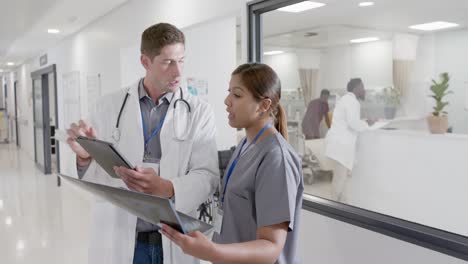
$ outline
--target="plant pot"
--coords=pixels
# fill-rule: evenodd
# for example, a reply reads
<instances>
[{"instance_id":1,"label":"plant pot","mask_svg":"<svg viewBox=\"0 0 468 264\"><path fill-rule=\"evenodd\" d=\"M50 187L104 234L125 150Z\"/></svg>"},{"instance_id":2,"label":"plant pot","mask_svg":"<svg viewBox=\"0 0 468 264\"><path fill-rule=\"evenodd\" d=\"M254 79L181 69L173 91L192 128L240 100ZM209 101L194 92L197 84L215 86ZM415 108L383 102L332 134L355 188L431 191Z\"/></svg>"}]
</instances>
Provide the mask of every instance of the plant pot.
<instances>
[{"instance_id":1,"label":"plant pot","mask_svg":"<svg viewBox=\"0 0 468 264\"><path fill-rule=\"evenodd\" d=\"M385 119L390 120L390 119L394 119L396 115L397 108L394 106L385 106L384 109L384 113Z\"/></svg>"},{"instance_id":2,"label":"plant pot","mask_svg":"<svg viewBox=\"0 0 468 264\"><path fill-rule=\"evenodd\" d=\"M446 116L428 116L427 119L428 124L430 132L434 134L443 134L447 132L448 128L448 117Z\"/></svg>"}]
</instances>

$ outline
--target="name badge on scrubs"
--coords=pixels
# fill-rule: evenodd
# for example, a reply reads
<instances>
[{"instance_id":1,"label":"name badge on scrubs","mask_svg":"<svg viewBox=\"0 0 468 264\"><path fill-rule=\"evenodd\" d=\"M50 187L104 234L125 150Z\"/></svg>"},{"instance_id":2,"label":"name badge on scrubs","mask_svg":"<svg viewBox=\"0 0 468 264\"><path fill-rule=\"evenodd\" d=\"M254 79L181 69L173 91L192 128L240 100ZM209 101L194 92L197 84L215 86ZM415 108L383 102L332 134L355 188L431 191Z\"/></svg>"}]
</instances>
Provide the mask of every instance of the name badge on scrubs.
<instances>
[{"instance_id":1,"label":"name badge on scrubs","mask_svg":"<svg viewBox=\"0 0 468 264\"><path fill-rule=\"evenodd\" d=\"M221 197L217 197L219 198L215 199L215 207L213 219L214 232L220 234L221 232L223 217L223 204L221 201ZM222 190L222 181L219 182L218 190ZM222 195L221 193L220 196Z\"/></svg>"},{"instance_id":2,"label":"name badge on scrubs","mask_svg":"<svg viewBox=\"0 0 468 264\"><path fill-rule=\"evenodd\" d=\"M219 235L221 232L222 225L223 219L223 210L221 207L217 207L215 211L214 219L213 220L214 232L218 233Z\"/></svg>"}]
</instances>

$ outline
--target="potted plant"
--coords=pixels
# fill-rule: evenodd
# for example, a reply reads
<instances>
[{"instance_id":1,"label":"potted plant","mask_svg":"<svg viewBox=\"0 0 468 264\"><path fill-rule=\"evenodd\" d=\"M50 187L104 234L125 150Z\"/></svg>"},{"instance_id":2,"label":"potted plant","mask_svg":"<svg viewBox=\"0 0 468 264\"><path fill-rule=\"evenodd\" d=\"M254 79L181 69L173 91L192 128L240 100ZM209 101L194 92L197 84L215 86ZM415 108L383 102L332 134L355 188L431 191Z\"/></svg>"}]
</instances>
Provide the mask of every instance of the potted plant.
<instances>
[{"instance_id":1,"label":"potted plant","mask_svg":"<svg viewBox=\"0 0 468 264\"><path fill-rule=\"evenodd\" d=\"M439 75L441 80L439 83L432 79L433 84L429 87L432 92L431 97L435 99L436 104L433 108L434 111L432 113L427 119L430 132L436 134L442 134L447 132L448 128L448 120L447 113L444 109L449 103L443 100L445 96L452 93L452 91L448 91L449 85L449 76L446 72Z\"/></svg>"},{"instance_id":2,"label":"potted plant","mask_svg":"<svg viewBox=\"0 0 468 264\"><path fill-rule=\"evenodd\" d=\"M400 103L401 94L400 90L395 88L396 87L387 87L383 89L382 96L384 104L384 114L386 119L391 119L395 118L397 108Z\"/></svg>"}]
</instances>

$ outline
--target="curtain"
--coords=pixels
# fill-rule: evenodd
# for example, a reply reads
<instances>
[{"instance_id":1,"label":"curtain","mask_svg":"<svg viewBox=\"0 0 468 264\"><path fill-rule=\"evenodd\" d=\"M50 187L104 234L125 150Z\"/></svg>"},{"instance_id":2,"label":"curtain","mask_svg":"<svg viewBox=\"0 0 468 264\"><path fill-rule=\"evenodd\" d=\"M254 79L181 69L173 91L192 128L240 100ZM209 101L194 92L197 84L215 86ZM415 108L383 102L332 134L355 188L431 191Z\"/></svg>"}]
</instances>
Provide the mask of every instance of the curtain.
<instances>
[{"instance_id":1,"label":"curtain","mask_svg":"<svg viewBox=\"0 0 468 264\"><path fill-rule=\"evenodd\" d=\"M302 88L305 106L307 107L308 103L312 100L313 96L317 94L316 87L317 89L317 81L318 77L319 69L299 69L299 73L301 88Z\"/></svg>"},{"instance_id":2,"label":"curtain","mask_svg":"<svg viewBox=\"0 0 468 264\"><path fill-rule=\"evenodd\" d=\"M401 93L402 97L403 97L407 96L410 82L411 75L413 74L414 62L414 60L395 60L397 59L393 60L393 83L396 89L398 89Z\"/></svg>"}]
</instances>

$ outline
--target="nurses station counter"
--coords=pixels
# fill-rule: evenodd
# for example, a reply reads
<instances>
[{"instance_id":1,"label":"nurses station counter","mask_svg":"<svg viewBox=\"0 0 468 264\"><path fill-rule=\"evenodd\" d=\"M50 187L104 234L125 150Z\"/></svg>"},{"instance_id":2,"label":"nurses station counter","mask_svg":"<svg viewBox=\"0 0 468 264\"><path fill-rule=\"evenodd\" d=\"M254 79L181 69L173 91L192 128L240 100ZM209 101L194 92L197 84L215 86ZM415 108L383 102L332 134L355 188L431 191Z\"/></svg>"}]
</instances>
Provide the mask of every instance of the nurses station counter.
<instances>
[{"instance_id":1,"label":"nurses station counter","mask_svg":"<svg viewBox=\"0 0 468 264\"><path fill-rule=\"evenodd\" d=\"M358 139L356 151L356 162L346 188L347 203L370 210L426 225L465 235L468 235L468 211L466 207L468 203L468 135L445 134L441 135L431 134L423 130L376 130L362 133Z\"/></svg>"}]
</instances>

